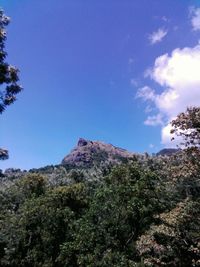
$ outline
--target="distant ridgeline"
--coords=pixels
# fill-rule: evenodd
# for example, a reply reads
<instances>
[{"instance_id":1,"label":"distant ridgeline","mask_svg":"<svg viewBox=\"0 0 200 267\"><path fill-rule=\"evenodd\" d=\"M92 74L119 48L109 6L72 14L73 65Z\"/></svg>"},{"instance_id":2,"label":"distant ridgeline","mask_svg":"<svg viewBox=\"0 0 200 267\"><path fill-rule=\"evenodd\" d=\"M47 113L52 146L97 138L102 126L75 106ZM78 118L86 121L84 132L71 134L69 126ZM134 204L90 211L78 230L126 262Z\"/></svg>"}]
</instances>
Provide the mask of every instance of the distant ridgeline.
<instances>
[{"instance_id":1,"label":"distant ridgeline","mask_svg":"<svg viewBox=\"0 0 200 267\"><path fill-rule=\"evenodd\" d=\"M102 142L96 141L91 141L80 138L78 142L76 147L62 160L62 164L67 164L75 166L90 167L92 166L101 164L102 162L105 164L117 164L117 163L125 161L131 158L136 154L127 151L127 150L117 147L116 147L111 144L106 144Z\"/></svg>"},{"instance_id":2,"label":"distant ridgeline","mask_svg":"<svg viewBox=\"0 0 200 267\"><path fill-rule=\"evenodd\" d=\"M132 153L112 145L97 141L89 141L81 138L74 149L62 160L61 164L27 171L22 171L18 169L7 169L4 173L0 171L0 216L1 220L0 247L0 267L27 267L36 267L41 266L56 267L105 267L109 266L122 267L135 267L154 266L179 267L200 266L200 153L199 149L183 150L165 149L154 155Z\"/></svg>"},{"instance_id":3,"label":"distant ridgeline","mask_svg":"<svg viewBox=\"0 0 200 267\"><path fill-rule=\"evenodd\" d=\"M170 156L174 154L175 153L179 152L181 150L179 149L169 148L165 148L161 150L157 153L156 152L156 156Z\"/></svg>"},{"instance_id":4,"label":"distant ridgeline","mask_svg":"<svg viewBox=\"0 0 200 267\"><path fill-rule=\"evenodd\" d=\"M11 185L14 180L25 175L29 173L39 173L47 176L49 184L67 184L72 182L75 180L99 180L103 176L110 172L113 166L133 161L145 162L146 158L151 158L153 157L146 153L142 154L130 152L124 149L115 146L111 144L107 144L103 142L99 141L92 141L81 138L77 141L77 145L73 148L69 154L65 156L59 165L49 165L44 167L31 169L29 171L11 168L8 169L4 172L0 171L0 181L1 185L10 183ZM157 157L162 156L166 157L173 155L181 150L170 148L166 148L168 149L163 149L154 155L153 158Z\"/></svg>"}]
</instances>

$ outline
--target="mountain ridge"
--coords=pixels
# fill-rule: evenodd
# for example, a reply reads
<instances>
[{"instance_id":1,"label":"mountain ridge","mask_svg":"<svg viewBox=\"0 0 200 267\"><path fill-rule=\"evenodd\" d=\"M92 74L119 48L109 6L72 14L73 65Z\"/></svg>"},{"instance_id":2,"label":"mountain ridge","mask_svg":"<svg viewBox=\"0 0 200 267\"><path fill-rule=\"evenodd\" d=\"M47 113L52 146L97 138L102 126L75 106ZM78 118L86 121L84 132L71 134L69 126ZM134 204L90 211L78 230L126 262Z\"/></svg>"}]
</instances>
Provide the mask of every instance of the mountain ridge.
<instances>
[{"instance_id":1,"label":"mountain ridge","mask_svg":"<svg viewBox=\"0 0 200 267\"><path fill-rule=\"evenodd\" d=\"M137 153L130 152L122 148L114 146L115 145L105 143L101 141L93 141L87 140L83 138L79 138L79 139L76 146L72 149L70 153L64 157L61 163L63 165L67 164L76 166L80 167L81 166L88 166L97 165L101 163L103 161L109 164L115 163L119 163L121 161L132 158L133 156L137 154Z\"/></svg>"}]
</instances>

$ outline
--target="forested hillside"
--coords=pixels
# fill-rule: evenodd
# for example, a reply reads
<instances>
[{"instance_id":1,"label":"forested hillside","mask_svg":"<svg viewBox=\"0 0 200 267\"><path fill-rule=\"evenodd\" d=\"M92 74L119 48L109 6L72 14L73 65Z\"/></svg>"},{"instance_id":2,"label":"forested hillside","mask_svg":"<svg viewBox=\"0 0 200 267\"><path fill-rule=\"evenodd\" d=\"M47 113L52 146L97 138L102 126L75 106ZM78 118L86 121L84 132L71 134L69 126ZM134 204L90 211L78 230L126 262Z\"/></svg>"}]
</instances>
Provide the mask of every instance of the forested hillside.
<instances>
[{"instance_id":1,"label":"forested hillside","mask_svg":"<svg viewBox=\"0 0 200 267\"><path fill-rule=\"evenodd\" d=\"M1 266L71 266L94 267L103 266L200 266L200 189L199 164L200 154L198 148L190 147L169 156L160 156L138 155L109 168L106 163L106 172L91 170L82 168L74 169L68 165L50 166L42 169L32 170L28 172L12 171L2 174L0 196L1 210L1 229L0 244ZM102 160L100 165L96 165L96 170L104 165Z\"/></svg>"}]
</instances>

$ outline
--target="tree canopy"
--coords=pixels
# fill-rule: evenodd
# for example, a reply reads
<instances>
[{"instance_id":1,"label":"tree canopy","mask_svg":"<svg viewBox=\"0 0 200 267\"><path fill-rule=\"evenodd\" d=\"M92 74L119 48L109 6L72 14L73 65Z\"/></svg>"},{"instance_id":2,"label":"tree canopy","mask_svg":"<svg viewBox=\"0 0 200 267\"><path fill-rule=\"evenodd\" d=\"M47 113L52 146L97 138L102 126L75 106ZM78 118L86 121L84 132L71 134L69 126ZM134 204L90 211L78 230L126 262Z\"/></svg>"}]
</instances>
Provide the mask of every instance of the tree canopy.
<instances>
[{"instance_id":1,"label":"tree canopy","mask_svg":"<svg viewBox=\"0 0 200 267\"><path fill-rule=\"evenodd\" d=\"M200 108L198 107L188 107L186 111L179 114L176 119L175 119L171 122L172 126L171 134L182 137L182 140L181 145L183 145L187 147L199 147L200 143Z\"/></svg>"},{"instance_id":2,"label":"tree canopy","mask_svg":"<svg viewBox=\"0 0 200 267\"><path fill-rule=\"evenodd\" d=\"M11 65L6 62L6 58L7 54L5 50L5 42L7 37L6 30L6 25L7 27L10 21L10 18L5 15L2 9L0 9L0 114L4 111L7 106L11 104L16 100L16 96L22 89L22 87L18 84L19 78L18 76L19 70L15 67ZM8 157L8 151L4 149L0 149L0 159L7 159Z\"/></svg>"}]
</instances>

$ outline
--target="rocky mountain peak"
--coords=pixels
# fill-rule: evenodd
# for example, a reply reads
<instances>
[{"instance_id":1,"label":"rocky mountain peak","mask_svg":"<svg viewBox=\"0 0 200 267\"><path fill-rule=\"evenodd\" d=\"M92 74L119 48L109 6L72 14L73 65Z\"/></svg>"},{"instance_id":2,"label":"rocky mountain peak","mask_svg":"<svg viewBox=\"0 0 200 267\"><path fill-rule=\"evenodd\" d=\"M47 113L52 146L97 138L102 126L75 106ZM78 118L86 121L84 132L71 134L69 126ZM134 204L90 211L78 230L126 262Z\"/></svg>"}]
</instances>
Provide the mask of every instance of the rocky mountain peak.
<instances>
[{"instance_id":1,"label":"rocky mountain peak","mask_svg":"<svg viewBox=\"0 0 200 267\"><path fill-rule=\"evenodd\" d=\"M83 138L79 138L77 145L79 147L86 146L88 143L88 141Z\"/></svg>"},{"instance_id":2,"label":"rocky mountain peak","mask_svg":"<svg viewBox=\"0 0 200 267\"><path fill-rule=\"evenodd\" d=\"M77 143L77 145L67 156L66 155L62 161L62 164L67 164L77 166L81 166L86 167L91 166L98 165L102 163L107 164L113 163L117 163L121 161L126 160L129 158L133 157L134 154L124 149L117 147L116 147L111 144L107 144L103 142L99 141L93 141L87 140L83 138L80 138Z\"/></svg>"}]
</instances>

